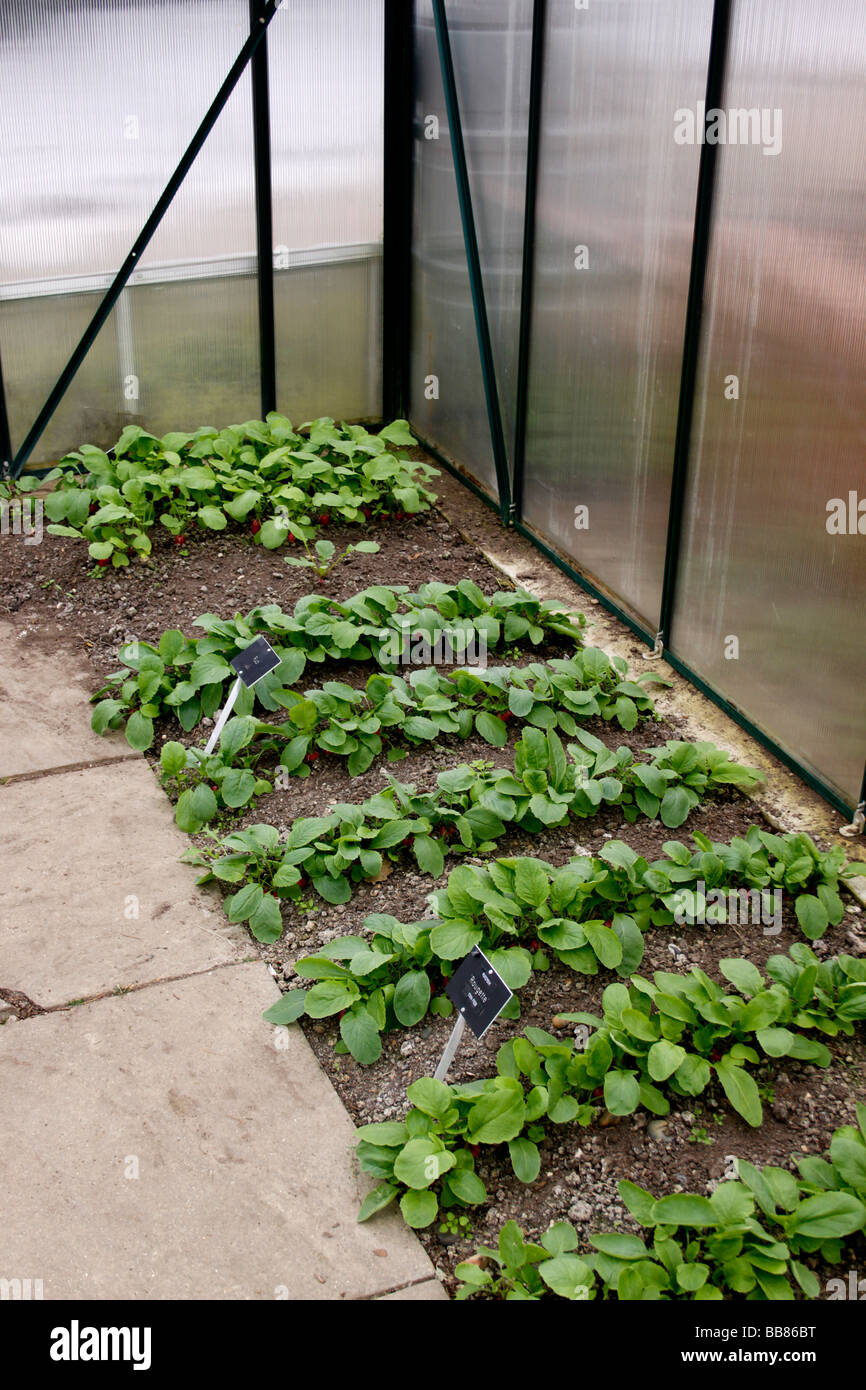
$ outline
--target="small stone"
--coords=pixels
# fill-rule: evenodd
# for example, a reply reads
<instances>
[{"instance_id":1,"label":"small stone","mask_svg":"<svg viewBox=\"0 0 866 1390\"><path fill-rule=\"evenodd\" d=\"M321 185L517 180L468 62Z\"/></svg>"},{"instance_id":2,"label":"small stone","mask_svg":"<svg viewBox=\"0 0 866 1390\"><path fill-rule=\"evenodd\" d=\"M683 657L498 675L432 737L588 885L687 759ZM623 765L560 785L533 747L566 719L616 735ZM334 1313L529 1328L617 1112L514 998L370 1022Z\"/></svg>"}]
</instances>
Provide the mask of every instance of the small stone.
<instances>
[{"instance_id":1,"label":"small stone","mask_svg":"<svg viewBox=\"0 0 866 1390\"><path fill-rule=\"evenodd\" d=\"M407 1039L407 1040L403 1042L400 1048L400 1054L405 1057L411 1054L415 1049L415 1045L413 1041Z\"/></svg>"},{"instance_id":2,"label":"small stone","mask_svg":"<svg viewBox=\"0 0 866 1390\"><path fill-rule=\"evenodd\" d=\"M667 1122L663 1119L656 1119L648 1123L647 1132L651 1140L655 1143L662 1143L669 1144L673 1142L672 1136L668 1133L667 1126Z\"/></svg>"},{"instance_id":3,"label":"small stone","mask_svg":"<svg viewBox=\"0 0 866 1390\"><path fill-rule=\"evenodd\" d=\"M373 1252L374 1256L381 1257L387 1257L388 1251L384 1248L374 1248Z\"/></svg>"},{"instance_id":4,"label":"small stone","mask_svg":"<svg viewBox=\"0 0 866 1390\"><path fill-rule=\"evenodd\" d=\"M568 1216L571 1221L586 1222L592 1220L592 1207L586 1202L581 1200L573 1203L568 1209Z\"/></svg>"},{"instance_id":5,"label":"small stone","mask_svg":"<svg viewBox=\"0 0 866 1390\"><path fill-rule=\"evenodd\" d=\"M772 1112L776 1120L782 1123L787 1123L789 1116L789 1110L787 1105L781 1100L776 1100L772 1106Z\"/></svg>"}]
</instances>

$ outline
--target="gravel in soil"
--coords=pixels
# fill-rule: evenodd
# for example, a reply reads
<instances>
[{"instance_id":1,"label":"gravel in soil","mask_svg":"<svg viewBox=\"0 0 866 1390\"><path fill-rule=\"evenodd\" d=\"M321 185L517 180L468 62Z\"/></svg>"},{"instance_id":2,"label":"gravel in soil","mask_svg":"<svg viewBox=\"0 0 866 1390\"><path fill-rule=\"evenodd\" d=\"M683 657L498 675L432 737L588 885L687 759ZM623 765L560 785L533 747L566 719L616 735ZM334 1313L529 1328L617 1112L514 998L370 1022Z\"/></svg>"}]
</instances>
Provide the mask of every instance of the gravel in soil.
<instances>
[{"instance_id":1,"label":"gravel in soil","mask_svg":"<svg viewBox=\"0 0 866 1390\"><path fill-rule=\"evenodd\" d=\"M759 1070L766 1115L760 1130L751 1130L713 1089L657 1120L643 1112L617 1122L555 1128L542 1146L542 1171L534 1185L519 1184L499 1155L481 1156L478 1169L488 1188L489 1203L473 1211L470 1241L437 1234L436 1226L419 1234L450 1287L454 1264L511 1217L537 1237L553 1219L570 1219L582 1235L611 1227L637 1229L618 1197L617 1182L626 1177L655 1191L707 1191L730 1170L729 1155L788 1166L793 1154L824 1151L835 1126L853 1121L855 1097L864 1095L866 1052L860 1040L841 1037L830 1043L835 1063L827 1072L785 1059ZM284 551L267 552L242 530L189 534L185 556L157 527L151 565L93 574L84 545L48 535L37 547L9 535L0 548L0 614L67 663L76 650L91 668L94 690L117 665L117 647L130 638L155 642L165 628L177 627L194 637L193 620L207 610L226 616L272 601L289 610L299 596L318 587L309 571L284 565ZM382 547L377 555L355 555L326 578L320 590L339 600L374 582L400 582L414 590L426 581L472 579L488 594L511 584L464 535L483 536L498 523L467 493L454 528L437 510L396 524L370 524L362 534ZM508 746L495 750L479 739L446 740L414 750L392 766L379 759L364 776L350 780L340 759L322 755L308 779L296 780L223 825L227 830L264 819L284 829L299 815L319 814L336 801L359 801L382 787L388 773L427 789L442 769L477 758L508 765L519 730L512 728ZM415 1029L386 1035L380 1062L363 1069L349 1055L336 1056L337 1023L306 1020L300 1025L356 1123L402 1116L407 1084L435 1069L451 1028L451 1020L430 1017ZM284 904L285 934L271 946L253 943L284 989L297 984L293 962L337 936L360 931L367 914L386 911L406 922L429 916L428 895L437 885L404 857L383 882L359 884L349 904ZM643 819L627 826L616 807L534 836L512 831L496 848L500 855L530 854L560 865L574 854L597 854L607 840L620 837L648 859L660 856L664 841L700 832L724 841L762 820L751 800L733 792L702 804L677 832ZM480 1042L466 1034L448 1079L461 1080L493 1074L497 1047L527 1022L549 1029L555 1013L580 1009L598 1011L602 989L614 976L581 977L554 960L549 972L535 974L521 994L521 1023L498 1022ZM641 973L699 966L719 980L719 958L744 954L759 964L802 938L788 902L780 932L768 935L762 926L659 929L647 935ZM650 747L669 738L701 736L670 715L665 721L645 719L630 734L596 719L584 726L611 746ZM847 900L845 919L814 946L819 954L866 951L859 907ZM314 685L348 668L328 663L307 672L305 684ZM328 528L339 551L360 535L357 528ZM551 645L525 656L543 659L564 651ZM360 685L370 672L358 668L347 677ZM180 731L165 726L160 733L175 738Z\"/></svg>"}]
</instances>

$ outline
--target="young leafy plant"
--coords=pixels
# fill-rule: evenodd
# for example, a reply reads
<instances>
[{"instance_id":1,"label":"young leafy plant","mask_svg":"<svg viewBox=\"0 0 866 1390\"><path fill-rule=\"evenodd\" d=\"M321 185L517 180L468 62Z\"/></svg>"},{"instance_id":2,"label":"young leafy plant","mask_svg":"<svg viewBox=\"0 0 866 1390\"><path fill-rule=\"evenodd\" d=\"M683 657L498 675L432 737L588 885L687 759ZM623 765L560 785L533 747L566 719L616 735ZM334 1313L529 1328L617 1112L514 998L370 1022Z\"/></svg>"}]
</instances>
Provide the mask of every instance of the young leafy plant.
<instances>
[{"instance_id":1,"label":"young leafy plant","mask_svg":"<svg viewBox=\"0 0 866 1390\"><path fill-rule=\"evenodd\" d=\"M370 541L362 541L355 544L350 544L337 556L335 544L326 540L315 540L312 550L305 536L300 536L306 552L306 557L286 557L286 563L291 566L310 569L318 576L320 583L339 564L345 561L354 553L369 554L379 553L380 547L378 543ZM296 535L298 528L290 528Z\"/></svg>"}]
</instances>

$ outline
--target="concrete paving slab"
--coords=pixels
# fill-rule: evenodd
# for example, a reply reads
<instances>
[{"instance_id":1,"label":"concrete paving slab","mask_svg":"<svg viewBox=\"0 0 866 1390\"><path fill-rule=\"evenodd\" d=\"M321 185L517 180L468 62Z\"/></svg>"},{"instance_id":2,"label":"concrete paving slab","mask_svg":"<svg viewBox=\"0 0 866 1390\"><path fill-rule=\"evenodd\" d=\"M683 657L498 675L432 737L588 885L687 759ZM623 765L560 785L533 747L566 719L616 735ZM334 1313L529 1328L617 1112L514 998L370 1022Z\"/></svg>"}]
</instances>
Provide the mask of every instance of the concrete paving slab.
<instances>
[{"instance_id":1,"label":"concrete paving slab","mask_svg":"<svg viewBox=\"0 0 866 1390\"><path fill-rule=\"evenodd\" d=\"M88 701L93 689L93 676L71 656L61 661L42 647L32 634L17 630L8 623L0 623L0 778L84 763L136 756L120 730L101 737L90 729L92 707Z\"/></svg>"},{"instance_id":2,"label":"concrete paving slab","mask_svg":"<svg viewBox=\"0 0 866 1390\"><path fill-rule=\"evenodd\" d=\"M0 1228L0 1278L41 1278L46 1299L336 1299L370 1296L434 1274L430 1260L396 1211L386 1211L361 1226L355 1217L369 1184L354 1164L354 1127L299 1029L273 1029L259 1017L279 994L264 965L254 961L0 1028L0 1087L5 1141L0 1149L0 1189L8 1196Z\"/></svg>"},{"instance_id":3,"label":"concrete paving slab","mask_svg":"<svg viewBox=\"0 0 866 1390\"><path fill-rule=\"evenodd\" d=\"M108 990L203 970L250 956L252 950L243 928L230 925L214 892L195 888L196 870L177 861L190 841L173 823L171 806L144 759L125 762L0 786L0 881L3 885L3 910L0 922L0 986L21 991L43 1008L87 997Z\"/></svg>"}]
</instances>

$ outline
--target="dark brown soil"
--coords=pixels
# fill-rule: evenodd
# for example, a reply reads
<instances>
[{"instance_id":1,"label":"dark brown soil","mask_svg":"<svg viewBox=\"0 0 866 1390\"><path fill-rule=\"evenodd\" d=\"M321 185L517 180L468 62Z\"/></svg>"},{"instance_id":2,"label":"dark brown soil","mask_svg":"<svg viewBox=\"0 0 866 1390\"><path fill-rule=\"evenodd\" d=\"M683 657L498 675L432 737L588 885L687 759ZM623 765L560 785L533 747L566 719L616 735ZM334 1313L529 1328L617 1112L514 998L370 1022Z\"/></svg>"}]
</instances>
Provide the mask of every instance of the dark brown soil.
<instances>
[{"instance_id":1,"label":"dark brown soil","mask_svg":"<svg viewBox=\"0 0 866 1390\"><path fill-rule=\"evenodd\" d=\"M541 1177L529 1188L517 1182L497 1150L478 1166L491 1198L485 1208L473 1209L471 1240L456 1242L432 1229L421 1236L447 1283L457 1261L511 1217L536 1236L554 1219L572 1219L580 1232L634 1227L617 1194L617 1181L626 1177L653 1190L704 1191L728 1172L728 1155L788 1165L792 1154L823 1151L835 1126L853 1120L855 1098L866 1095L866 1051L860 1039L842 1037L830 1044L835 1063L828 1072L782 1059L758 1073L765 1097L765 1123L752 1131L717 1092L679 1105L664 1122L641 1113L617 1123L562 1127L544 1143ZM11 535L0 546L0 611L67 662L74 650L87 659L96 689L117 665L117 647L131 637L154 642L168 626L197 636L192 620L207 610L226 616L272 601L289 610L300 595L318 587L306 571L284 565L284 551L267 552L241 530L190 534L186 556L156 530L152 563L94 575L83 544L46 535L42 544L30 547ZM340 600L373 582L419 584L472 578L487 593L511 585L463 535L496 538L500 523L468 493L460 489L456 528L438 511L396 524L370 525L362 534L382 546L378 555L353 557L324 582L321 590ZM307 780L295 779L222 828L265 820L284 829L298 816L321 813L336 801L359 801L382 787L388 774L428 788L442 769L479 757L506 766L520 729L513 729L510 745L496 751L479 739L447 739L415 750L393 765L380 758L363 777L349 779L342 760L322 755ZM334 1021L301 1025L356 1123L404 1114L406 1084L435 1070L450 1031L451 1021L430 1017L415 1029L386 1036L381 1061L366 1069L332 1049L338 1034ZM429 916L428 894L437 886L405 857L382 882L360 884L348 905L333 907L316 898L300 908L284 904L284 937L272 946L255 945L284 989L297 983L293 962L336 936L360 931L367 914L386 911L407 922ZM496 848L500 855L531 854L561 865L574 853L597 853L610 838L622 838L648 859L661 855L663 842L699 831L724 841L762 820L756 803L733 793L704 803L677 832L643 819L627 826L616 808L534 837L513 831ZM549 1029L556 1013L581 1009L597 1012L602 990L613 976L581 977L555 962L521 991L521 1022L497 1022L481 1043L466 1035L448 1079L460 1080L493 1074L497 1047L528 1022ZM779 935L765 935L760 926L659 929L648 934L641 973L699 965L716 979L721 956L746 954L759 965L802 938L788 903ZM682 720L670 715L664 722L647 718L631 734L596 719L584 726L611 746L650 747L672 737L701 737ZM846 917L815 946L820 955L861 949L860 908L848 899ZM331 528L327 534L340 548L360 536L356 528ZM304 683L316 686L335 672L328 666L308 670ZM340 677L360 684L370 671L340 666ZM539 572L539 557L527 541L526 577ZM563 650L551 645L531 653L544 659ZM165 725L159 734L177 738L180 730Z\"/></svg>"}]
</instances>

